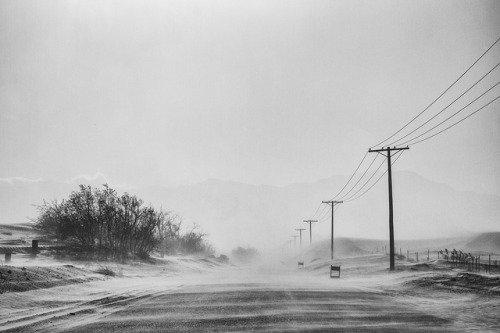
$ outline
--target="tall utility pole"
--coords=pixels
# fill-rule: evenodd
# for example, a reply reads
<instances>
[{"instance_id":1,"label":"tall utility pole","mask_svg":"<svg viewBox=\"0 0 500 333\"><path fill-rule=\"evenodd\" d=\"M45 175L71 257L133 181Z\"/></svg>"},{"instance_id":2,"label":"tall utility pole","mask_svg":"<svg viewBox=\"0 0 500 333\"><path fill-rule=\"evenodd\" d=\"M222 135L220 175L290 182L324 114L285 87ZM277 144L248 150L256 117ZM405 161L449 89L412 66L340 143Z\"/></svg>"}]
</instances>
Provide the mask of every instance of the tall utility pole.
<instances>
[{"instance_id":1,"label":"tall utility pole","mask_svg":"<svg viewBox=\"0 0 500 333\"><path fill-rule=\"evenodd\" d=\"M387 158L388 164L388 178L389 200L389 224L390 246L390 271L395 271L395 264L394 255L395 257L394 248L394 237L393 214L393 206L392 185L392 181L391 158L391 152L394 151L408 150L409 147L398 148L394 147L393 148L388 147L379 149L372 150L370 147L369 152L376 152L381 154ZM383 154L384 151L387 154Z\"/></svg>"},{"instance_id":2,"label":"tall utility pole","mask_svg":"<svg viewBox=\"0 0 500 333\"><path fill-rule=\"evenodd\" d=\"M303 230L307 230L305 229L294 229L298 231L299 231L300 248L301 250L302 248L302 239L301 235Z\"/></svg>"},{"instance_id":3,"label":"tall utility pole","mask_svg":"<svg viewBox=\"0 0 500 333\"><path fill-rule=\"evenodd\" d=\"M309 223L310 227L310 246L312 243L312 223L317 222L319 221L315 220L304 220L305 223Z\"/></svg>"},{"instance_id":4,"label":"tall utility pole","mask_svg":"<svg viewBox=\"0 0 500 333\"><path fill-rule=\"evenodd\" d=\"M322 201L322 203L325 203L331 206L331 211L332 215L331 220L331 260L333 260L334 256L334 206L337 204L343 203L343 201Z\"/></svg>"}]
</instances>

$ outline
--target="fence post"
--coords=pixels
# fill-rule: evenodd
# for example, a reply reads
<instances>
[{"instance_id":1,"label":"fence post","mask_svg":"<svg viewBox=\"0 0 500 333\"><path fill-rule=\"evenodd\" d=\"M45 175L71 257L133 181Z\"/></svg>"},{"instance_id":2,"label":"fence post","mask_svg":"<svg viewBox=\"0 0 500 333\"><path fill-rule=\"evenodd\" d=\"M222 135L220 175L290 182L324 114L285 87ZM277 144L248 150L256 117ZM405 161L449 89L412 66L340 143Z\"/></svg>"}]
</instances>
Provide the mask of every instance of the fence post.
<instances>
[{"instance_id":1,"label":"fence post","mask_svg":"<svg viewBox=\"0 0 500 333\"><path fill-rule=\"evenodd\" d=\"M480 267L481 263L480 259L481 261L480 257L481 259L481 256L478 256L478 265L479 263L478 268L478 272L480 272Z\"/></svg>"},{"instance_id":2,"label":"fence post","mask_svg":"<svg viewBox=\"0 0 500 333\"><path fill-rule=\"evenodd\" d=\"M36 257L36 256L38 252L38 240L32 240L32 250L31 255L32 257Z\"/></svg>"},{"instance_id":3,"label":"fence post","mask_svg":"<svg viewBox=\"0 0 500 333\"><path fill-rule=\"evenodd\" d=\"M11 259L11 253L9 252L10 253L5 253L5 261L6 265L8 263L10 263Z\"/></svg>"},{"instance_id":4,"label":"fence post","mask_svg":"<svg viewBox=\"0 0 500 333\"><path fill-rule=\"evenodd\" d=\"M419 262L418 257L418 250L416 253L416 262L418 263Z\"/></svg>"},{"instance_id":5,"label":"fence post","mask_svg":"<svg viewBox=\"0 0 500 333\"><path fill-rule=\"evenodd\" d=\"M409 261L409 250L407 250L407 261Z\"/></svg>"},{"instance_id":6,"label":"fence post","mask_svg":"<svg viewBox=\"0 0 500 333\"><path fill-rule=\"evenodd\" d=\"M430 250L428 248L428 252L427 261L429 261Z\"/></svg>"}]
</instances>

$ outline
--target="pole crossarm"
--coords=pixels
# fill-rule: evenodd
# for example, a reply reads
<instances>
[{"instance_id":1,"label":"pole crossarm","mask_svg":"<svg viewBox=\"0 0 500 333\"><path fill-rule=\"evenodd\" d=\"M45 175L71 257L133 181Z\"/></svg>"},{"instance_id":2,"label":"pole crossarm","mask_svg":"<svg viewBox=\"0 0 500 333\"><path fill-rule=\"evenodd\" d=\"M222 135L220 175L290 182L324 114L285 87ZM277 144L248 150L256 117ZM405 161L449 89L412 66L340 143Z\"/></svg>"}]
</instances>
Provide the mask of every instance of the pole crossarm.
<instances>
[{"instance_id":1,"label":"pole crossarm","mask_svg":"<svg viewBox=\"0 0 500 333\"><path fill-rule=\"evenodd\" d=\"M322 201L322 203L326 203L326 204L330 205L334 204L332 205L343 203L343 201Z\"/></svg>"},{"instance_id":2,"label":"pole crossarm","mask_svg":"<svg viewBox=\"0 0 500 333\"><path fill-rule=\"evenodd\" d=\"M377 149L372 149L370 148L368 152L375 152L380 153L394 151L408 150L409 149L408 145L407 147L389 147ZM387 157L387 155L381 154L383 155Z\"/></svg>"}]
</instances>

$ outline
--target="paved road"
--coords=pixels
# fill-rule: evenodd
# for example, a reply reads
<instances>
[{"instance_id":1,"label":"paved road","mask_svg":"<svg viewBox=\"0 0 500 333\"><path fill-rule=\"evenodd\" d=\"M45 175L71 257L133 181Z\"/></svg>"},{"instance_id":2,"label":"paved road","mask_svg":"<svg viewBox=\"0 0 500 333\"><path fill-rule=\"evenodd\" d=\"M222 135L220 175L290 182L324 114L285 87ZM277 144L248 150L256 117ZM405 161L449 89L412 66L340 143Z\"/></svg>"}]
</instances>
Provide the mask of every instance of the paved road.
<instances>
[{"instance_id":1,"label":"paved road","mask_svg":"<svg viewBox=\"0 0 500 333\"><path fill-rule=\"evenodd\" d=\"M402 298L375 288L363 287L357 283L325 277L312 277L309 273L289 275L285 272L261 272L253 276L223 272L208 275L205 279L192 280L167 291L159 290L134 302L122 305L106 315L72 328L63 326L66 332L202 332L235 332L240 331L291 332L309 331L320 332L343 331L370 332L406 332L453 331L448 320L423 312L410 304L406 304Z\"/></svg>"},{"instance_id":2,"label":"paved road","mask_svg":"<svg viewBox=\"0 0 500 333\"><path fill-rule=\"evenodd\" d=\"M461 316L453 304L465 304L476 297L449 294L437 295L430 294L409 296L404 288L391 289L397 280L403 278L401 274L382 274L373 278L357 278L329 279L327 275L315 275L311 272L287 271L259 271L252 275L248 270L221 270L214 272L162 277L110 280L105 283L88 284L75 299L50 301L57 307L36 313L19 315L7 332L183 332L396 332L451 332L476 330L484 319L478 318L475 312L468 316ZM481 330L492 331L493 323ZM68 290L68 296L74 293Z\"/></svg>"},{"instance_id":3,"label":"paved road","mask_svg":"<svg viewBox=\"0 0 500 333\"><path fill-rule=\"evenodd\" d=\"M251 331L280 332L303 331L325 332L334 331L378 332L418 331L423 332L436 331L448 331L449 322L429 314L423 313L402 304L381 293L356 291L296 290L263 285L233 284L228 292L228 285L193 286L170 293L158 295L138 304L116 312L95 322L69 330L68 332L224 332Z\"/></svg>"}]
</instances>

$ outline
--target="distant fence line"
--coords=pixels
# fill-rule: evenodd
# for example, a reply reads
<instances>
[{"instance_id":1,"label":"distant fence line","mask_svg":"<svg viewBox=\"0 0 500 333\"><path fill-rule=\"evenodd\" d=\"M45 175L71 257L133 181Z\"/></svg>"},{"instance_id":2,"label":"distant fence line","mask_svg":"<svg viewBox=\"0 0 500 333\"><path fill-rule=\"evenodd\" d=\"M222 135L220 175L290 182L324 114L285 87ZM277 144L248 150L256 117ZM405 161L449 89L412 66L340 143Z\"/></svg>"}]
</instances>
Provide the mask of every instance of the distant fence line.
<instances>
[{"instance_id":1,"label":"distant fence line","mask_svg":"<svg viewBox=\"0 0 500 333\"><path fill-rule=\"evenodd\" d=\"M438 251L438 256L442 257L441 259L452 265L465 269L469 271L482 272L480 271L491 273L492 267L495 271L499 271L498 263L498 259L491 260L491 254L483 255L483 259L481 259L481 255L474 255L471 253L462 252L461 250L455 250L449 251L446 249Z\"/></svg>"},{"instance_id":2,"label":"distant fence line","mask_svg":"<svg viewBox=\"0 0 500 333\"><path fill-rule=\"evenodd\" d=\"M481 252L466 252L454 249L449 251L448 249L440 250L413 251L407 250L403 251L403 248L395 248L394 251L396 259L400 261L415 262L417 263L435 260L439 263L447 264L473 272L484 272L489 273L493 271L500 272L499 261L500 263L500 255L496 254ZM389 250L385 247L380 248L384 254L389 254ZM374 253L379 253L379 248L375 248Z\"/></svg>"}]
</instances>

